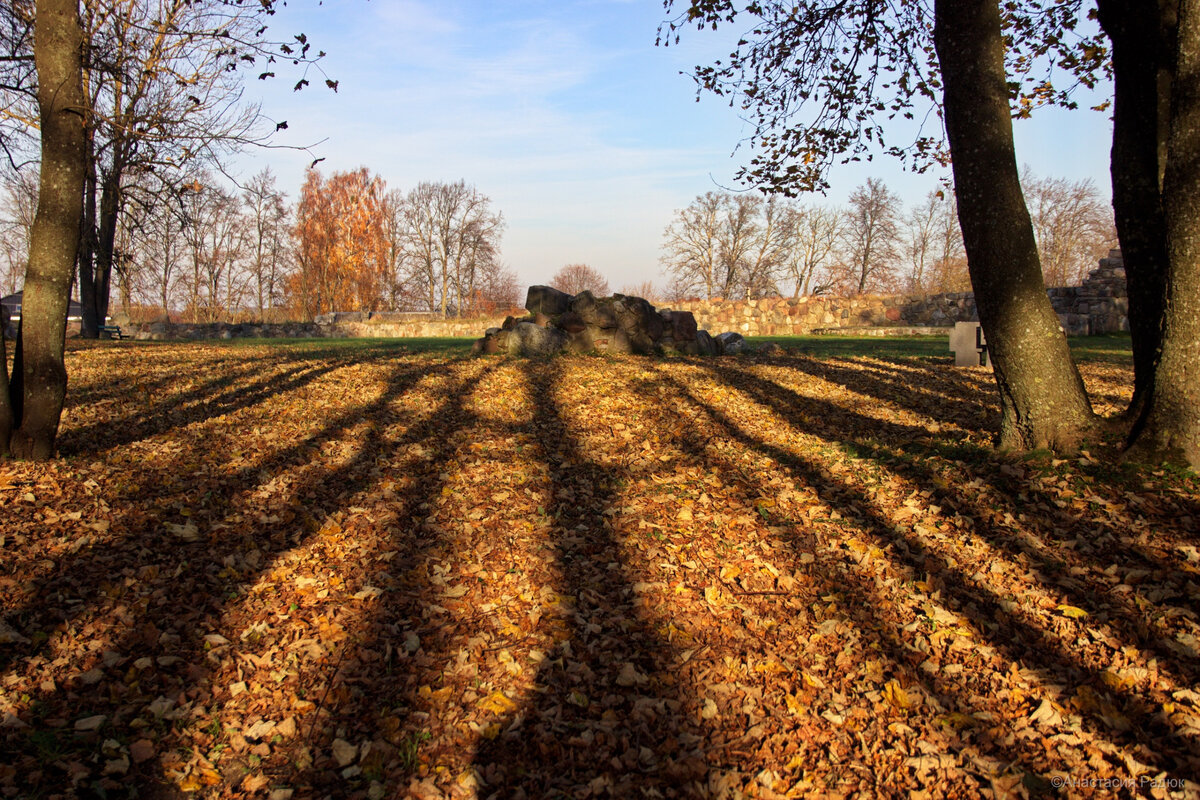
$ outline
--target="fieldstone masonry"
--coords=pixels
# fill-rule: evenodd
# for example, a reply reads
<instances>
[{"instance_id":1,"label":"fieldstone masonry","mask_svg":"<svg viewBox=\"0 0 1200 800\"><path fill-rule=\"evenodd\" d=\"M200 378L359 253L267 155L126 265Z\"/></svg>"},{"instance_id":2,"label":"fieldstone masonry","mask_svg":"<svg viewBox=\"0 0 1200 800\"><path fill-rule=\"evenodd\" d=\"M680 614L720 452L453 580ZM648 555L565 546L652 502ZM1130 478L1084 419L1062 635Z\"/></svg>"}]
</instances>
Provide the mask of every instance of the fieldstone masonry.
<instances>
[{"instance_id":1,"label":"fieldstone masonry","mask_svg":"<svg viewBox=\"0 0 1200 800\"><path fill-rule=\"evenodd\" d=\"M1128 331L1128 302L1126 278L1122 255L1119 249L1110 250L1108 257L1100 259L1098 268L1092 271L1081 286L1052 288L1047 292L1065 330L1070 335L1095 335Z\"/></svg>"},{"instance_id":2,"label":"fieldstone masonry","mask_svg":"<svg viewBox=\"0 0 1200 800\"><path fill-rule=\"evenodd\" d=\"M799 335L845 332L885 332L892 329L896 334L910 335L925 327L932 333L943 335L957 322L979 320L973 294L968 292L920 296L906 295L868 295L846 298L824 297L776 298L740 301L718 299L683 301L675 306L693 313L699 325L710 328L734 330L746 336ZM1128 330L1128 305L1124 266L1119 250L1112 250L1080 286L1049 288L1047 294L1067 335L1094 335Z\"/></svg>"},{"instance_id":3,"label":"fieldstone masonry","mask_svg":"<svg viewBox=\"0 0 1200 800\"><path fill-rule=\"evenodd\" d=\"M972 293L947 293L927 296L895 295L888 296L769 298L754 300L691 300L674 303L674 310L658 312L662 323L674 341L690 341L705 329L735 332L745 336L797 335L843 332L874 335L927 333L945 336L956 322L978 320ZM184 325L161 322L129 326L135 339L188 339L266 337L474 337L483 328L502 327L503 318L462 320L441 318L437 314L393 312L339 312L319 316L313 323ZM1119 250L1112 250L1080 286L1048 288L1048 295L1065 332L1070 335L1094 335L1128 330L1128 305L1124 266ZM557 305L530 309L536 322L540 313L547 322ZM582 318L566 320L560 327L571 334L571 327L586 324ZM563 302L548 298L530 302Z\"/></svg>"},{"instance_id":4,"label":"fieldstone masonry","mask_svg":"<svg viewBox=\"0 0 1200 800\"><path fill-rule=\"evenodd\" d=\"M181 340L259 338L398 338L421 337L466 337L476 335L480 325L499 325L503 318L443 319L440 314L423 312L335 312L319 315L310 323L218 323L200 324L155 322L128 326L133 338L145 340Z\"/></svg>"}]
</instances>

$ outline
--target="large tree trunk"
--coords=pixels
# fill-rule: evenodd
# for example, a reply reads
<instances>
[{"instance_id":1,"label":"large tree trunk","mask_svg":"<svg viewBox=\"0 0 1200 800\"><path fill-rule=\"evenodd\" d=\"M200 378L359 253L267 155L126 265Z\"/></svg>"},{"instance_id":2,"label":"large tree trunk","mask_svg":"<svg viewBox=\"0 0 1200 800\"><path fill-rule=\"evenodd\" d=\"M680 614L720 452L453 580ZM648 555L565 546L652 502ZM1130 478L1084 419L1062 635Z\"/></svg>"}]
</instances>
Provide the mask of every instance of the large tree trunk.
<instances>
[{"instance_id":1,"label":"large tree trunk","mask_svg":"<svg viewBox=\"0 0 1200 800\"><path fill-rule=\"evenodd\" d=\"M1171 88L1170 117L1167 156L1163 185L1163 204L1166 223L1168 259L1163 343L1153 387L1140 429L1135 433L1130 451L1132 457L1156 462L1167 461L1200 469L1200 0L1180 0L1176 68Z\"/></svg>"},{"instance_id":2,"label":"large tree trunk","mask_svg":"<svg viewBox=\"0 0 1200 800\"><path fill-rule=\"evenodd\" d=\"M1094 425L1094 416L1058 320L1046 294L1030 217L1021 191L1014 150L1001 24L997 0L937 0L935 7L935 42L944 84L944 114L952 158L959 217L980 320L987 339L1002 409L999 446L1016 449L1073 449Z\"/></svg>"},{"instance_id":3,"label":"large tree trunk","mask_svg":"<svg viewBox=\"0 0 1200 800\"><path fill-rule=\"evenodd\" d=\"M10 441L10 452L17 458L47 459L51 457L66 390L64 347L67 307L78 242L86 164L84 133L85 104L81 79L82 35L77 0L37 0L35 27L35 63L37 72L41 135L41 158L38 206L32 232L22 309L22 329L18 344L21 349L21 388L20 415Z\"/></svg>"},{"instance_id":4,"label":"large tree trunk","mask_svg":"<svg viewBox=\"0 0 1200 800\"><path fill-rule=\"evenodd\" d=\"M1178 0L1160 0L1156 3L1130 3L1123 0L1098 0L1099 22L1112 44L1114 76L1114 131L1110 166L1116 227L1125 265L1129 297L1129 316L1134 358L1134 394L1125 416L1137 430L1148 406L1162 347L1167 271L1166 227L1161 192L1166 153L1169 95L1175 46L1174 40Z\"/></svg>"}]
</instances>

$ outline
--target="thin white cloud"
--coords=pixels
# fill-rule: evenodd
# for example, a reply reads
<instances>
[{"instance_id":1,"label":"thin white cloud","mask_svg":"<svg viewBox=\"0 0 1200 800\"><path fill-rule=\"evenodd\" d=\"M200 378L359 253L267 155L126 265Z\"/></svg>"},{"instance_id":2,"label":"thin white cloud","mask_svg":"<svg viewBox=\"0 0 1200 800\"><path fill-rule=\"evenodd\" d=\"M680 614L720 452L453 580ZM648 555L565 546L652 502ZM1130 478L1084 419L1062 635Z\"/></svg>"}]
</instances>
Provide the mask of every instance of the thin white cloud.
<instances>
[{"instance_id":1,"label":"thin white cloud","mask_svg":"<svg viewBox=\"0 0 1200 800\"><path fill-rule=\"evenodd\" d=\"M422 180L467 180L492 197L509 222L503 254L525 280L543 280L565 262L584 260L609 273L614 286L656 274L662 230L674 212L717 183L732 184L732 173L748 154L731 152L748 131L723 101L709 97L695 104L693 83L678 72L727 54L734 31L719 37L685 36L681 47L653 48L660 7L621 0L586 0L574 3L389 0L327 0L324 12L306 12L310 21L333 11L335 22L309 27L318 45L330 52L328 69L341 83L337 95L321 91L293 94L282 84L269 93L267 108L290 123L287 142L308 142L327 134L322 169L339 171L364 165L402 189ZM839 202L867 175L881 176L905 197L921 197L939 176L905 175L889 159L837 169L830 201ZM284 185L294 191L311 156L283 154L272 159ZM1096 148L1090 137L1070 147L1082 170L1095 159L1102 178L1107 147L1100 131ZM1054 165L1040 166L1034 156L1020 153L1042 173L1056 175Z\"/></svg>"}]
</instances>

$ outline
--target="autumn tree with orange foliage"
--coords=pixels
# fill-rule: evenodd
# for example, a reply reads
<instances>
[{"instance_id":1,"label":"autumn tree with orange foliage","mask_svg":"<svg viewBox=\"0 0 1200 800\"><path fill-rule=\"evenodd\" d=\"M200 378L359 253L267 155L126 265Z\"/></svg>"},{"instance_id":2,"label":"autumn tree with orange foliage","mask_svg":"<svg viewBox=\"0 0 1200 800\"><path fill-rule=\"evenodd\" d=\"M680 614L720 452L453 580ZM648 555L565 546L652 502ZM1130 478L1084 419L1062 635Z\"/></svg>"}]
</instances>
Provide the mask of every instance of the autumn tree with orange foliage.
<instances>
[{"instance_id":1,"label":"autumn tree with orange foliage","mask_svg":"<svg viewBox=\"0 0 1200 800\"><path fill-rule=\"evenodd\" d=\"M289 293L297 310L307 317L336 310L380 310L389 294L391 275L384 221L384 181L364 168L349 172L335 172L326 180L317 169L308 169L296 212L295 236L297 269L289 280Z\"/></svg>"}]
</instances>

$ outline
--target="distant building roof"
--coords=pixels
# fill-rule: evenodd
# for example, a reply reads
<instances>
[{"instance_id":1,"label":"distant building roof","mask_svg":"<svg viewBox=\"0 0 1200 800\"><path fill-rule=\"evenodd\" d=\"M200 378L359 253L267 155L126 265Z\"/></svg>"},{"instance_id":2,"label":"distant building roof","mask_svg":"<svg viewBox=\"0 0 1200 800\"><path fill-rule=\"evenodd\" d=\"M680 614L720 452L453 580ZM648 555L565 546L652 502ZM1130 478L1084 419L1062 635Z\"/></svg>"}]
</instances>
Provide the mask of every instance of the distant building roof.
<instances>
[{"instance_id":1,"label":"distant building roof","mask_svg":"<svg viewBox=\"0 0 1200 800\"><path fill-rule=\"evenodd\" d=\"M21 317L23 291L18 292L0 298L0 303L8 309L10 314L14 321ZM69 300L67 316L69 320L82 318L82 309L81 305L77 300Z\"/></svg>"}]
</instances>

